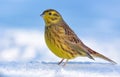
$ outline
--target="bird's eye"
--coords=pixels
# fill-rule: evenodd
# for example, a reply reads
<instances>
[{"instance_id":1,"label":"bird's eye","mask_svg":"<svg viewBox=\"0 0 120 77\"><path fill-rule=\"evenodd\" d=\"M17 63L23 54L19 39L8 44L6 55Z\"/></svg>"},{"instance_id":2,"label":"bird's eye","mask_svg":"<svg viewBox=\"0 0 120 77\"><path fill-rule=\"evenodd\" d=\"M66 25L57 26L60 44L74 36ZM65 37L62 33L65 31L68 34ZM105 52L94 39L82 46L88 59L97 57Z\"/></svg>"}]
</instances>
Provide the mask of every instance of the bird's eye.
<instances>
[{"instance_id":1,"label":"bird's eye","mask_svg":"<svg viewBox=\"0 0 120 77\"><path fill-rule=\"evenodd\" d=\"M50 15L52 15L51 11L49 14Z\"/></svg>"}]
</instances>

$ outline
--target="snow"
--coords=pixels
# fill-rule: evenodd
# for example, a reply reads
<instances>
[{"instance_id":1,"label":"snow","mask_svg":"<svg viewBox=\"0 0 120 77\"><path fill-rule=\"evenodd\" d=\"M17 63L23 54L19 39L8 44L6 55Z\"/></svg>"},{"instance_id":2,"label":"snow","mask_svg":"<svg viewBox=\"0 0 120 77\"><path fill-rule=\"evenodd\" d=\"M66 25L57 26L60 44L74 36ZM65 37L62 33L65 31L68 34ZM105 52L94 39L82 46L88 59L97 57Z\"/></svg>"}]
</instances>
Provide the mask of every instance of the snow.
<instances>
[{"instance_id":1,"label":"snow","mask_svg":"<svg viewBox=\"0 0 120 77\"><path fill-rule=\"evenodd\" d=\"M100 63L96 62L98 63L92 62L69 62L66 66L58 65L57 66L57 62L44 62L34 61L30 61L32 62L27 62L23 63L19 62L11 62L7 63L9 62L0 63L0 77L120 77L120 66L118 65L114 65L107 63Z\"/></svg>"}]
</instances>

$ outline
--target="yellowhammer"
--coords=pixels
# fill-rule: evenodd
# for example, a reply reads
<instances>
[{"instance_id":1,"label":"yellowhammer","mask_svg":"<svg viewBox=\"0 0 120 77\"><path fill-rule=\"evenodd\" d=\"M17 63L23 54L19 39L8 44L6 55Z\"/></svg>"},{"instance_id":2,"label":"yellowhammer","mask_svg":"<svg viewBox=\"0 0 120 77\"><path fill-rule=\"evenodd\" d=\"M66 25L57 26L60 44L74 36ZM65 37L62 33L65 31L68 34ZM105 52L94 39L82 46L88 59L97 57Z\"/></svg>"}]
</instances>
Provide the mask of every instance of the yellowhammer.
<instances>
[{"instance_id":1,"label":"yellowhammer","mask_svg":"<svg viewBox=\"0 0 120 77\"><path fill-rule=\"evenodd\" d=\"M78 37L73 31L65 22L60 14L60 13L53 9L47 9L49 10L45 10L41 15L43 18L45 22L45 40L48 47L55 55L63 59L57 64L61 64L62 63L64 59L66 59L66 63L65 61L64 65L69 61L67 60L75 58L79 56L84 56L82 57L87 56L89 58L94 60L93 56L94 57L98 57L108 61L115 64L117 63L112 60L97 52L96 52L90 48L85 45Z\"/></svg>"}]
</instances>

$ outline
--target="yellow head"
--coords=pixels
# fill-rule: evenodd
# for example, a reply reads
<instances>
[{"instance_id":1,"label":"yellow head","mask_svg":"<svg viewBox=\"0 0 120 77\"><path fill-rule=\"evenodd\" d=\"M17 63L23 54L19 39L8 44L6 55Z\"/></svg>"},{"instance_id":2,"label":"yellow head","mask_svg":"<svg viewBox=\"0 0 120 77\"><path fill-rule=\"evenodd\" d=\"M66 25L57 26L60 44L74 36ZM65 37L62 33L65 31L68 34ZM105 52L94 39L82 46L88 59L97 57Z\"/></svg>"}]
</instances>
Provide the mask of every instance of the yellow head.
<instances>
[{"instance_id":1,"label":"yellow head","mask_svg":"<svg viewBox=\"0 0 120 77\"><path fill-rule=\"evenodd\" d=\"M47 9L49 10L45 10L41 15L43 18L45 22L46 26L50 26L52 24L56 24L61 21L63 21L62 17L57 11L52 9Z\"/></svg>"}]
</instances>

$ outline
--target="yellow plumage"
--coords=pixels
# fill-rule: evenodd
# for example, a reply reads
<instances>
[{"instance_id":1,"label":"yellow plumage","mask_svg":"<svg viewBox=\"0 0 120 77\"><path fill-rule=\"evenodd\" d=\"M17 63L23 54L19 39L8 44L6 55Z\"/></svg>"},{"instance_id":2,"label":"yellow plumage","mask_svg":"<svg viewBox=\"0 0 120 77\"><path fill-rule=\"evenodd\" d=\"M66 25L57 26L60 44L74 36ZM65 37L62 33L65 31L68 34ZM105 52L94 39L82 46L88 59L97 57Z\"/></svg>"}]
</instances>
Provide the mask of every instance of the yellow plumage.
<instances>
[{"instance_id":1,"label":"yellow plumage","mask_svg":"<svg viewBox=\"0 0 120 77\"><path fill-rule=\"evenodd\" d=\"M77 36L70 28L65 22L62 17L57 11L52 9L47 9L49 10L45 10L42 14L43 18L45 22L45 40L48 47L55 55L63 59L59 62L59 64L62 63L63 60L66 59L66 63L64 65L66 64L69 59L72 59L77 57L78 56L85 56L89 57L89 58L94 60L93 56L102 58L113 63L115 63L115 62L104 56L94 51L82 43L82 42Z\"/></svg>"}]
</instances>

